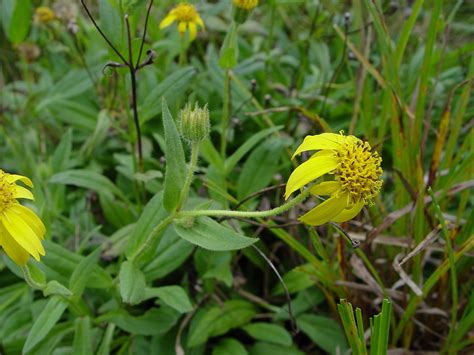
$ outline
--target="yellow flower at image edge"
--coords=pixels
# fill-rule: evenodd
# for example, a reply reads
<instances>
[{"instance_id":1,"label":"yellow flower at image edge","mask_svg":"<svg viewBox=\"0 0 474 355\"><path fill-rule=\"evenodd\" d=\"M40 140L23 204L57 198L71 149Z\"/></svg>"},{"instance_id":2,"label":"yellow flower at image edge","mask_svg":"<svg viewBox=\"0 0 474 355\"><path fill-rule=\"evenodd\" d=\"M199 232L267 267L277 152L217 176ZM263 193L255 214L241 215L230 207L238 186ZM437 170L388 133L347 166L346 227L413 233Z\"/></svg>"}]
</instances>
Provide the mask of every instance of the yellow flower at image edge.
<instances>
[{"instance_id":1,"label":"yellow flower at image edge","mask_svg":"<svg viewBox=\"0 0 474 355\"><path fill-rule=\"evenodd\" d=\"M0 245L9 257L18 265L26 265L30 254L39 262L40 255L44 256L45 252L40 240L44 239L45 230L45 226L37 215L30 209L21 205L17 200L22 198L33 200L33 195L27 188L17 185L16 182L20 181L29 187L33 186L31 180L24 176L5 173L3 170L0 170Z\"/></svg>"},{"instance_id":2,"label":"yellow flower at image edge","mask_svg":"<svg viewBox=\"0 0 474 355\"><path fill-rule=\"evenodd\" d=\"M249 11L256 7L257 6L259 1L257 0L233 0L234 5L239 8L245 9L245 10Z\"/></svg>"},{"instance_id":3,"label":"yellow flower at image edge","mask_svg":"<svg viewBox=\"0 0 474 355\"><path fill-rule=\"evenodd\" d=\"M160 29L166 28L176 21L178 24L178 31L183 36L187 29L189 28L190 37L191 41L195 39L197 34L197 27L198 25L203 28L205 27L202 19L196 9L194 5L186 3L180 3L170 11L166 17L161 21L160 25Z\"/></svg>"},{"instance_id":4,"label":"yellow flower at image edge","mask_svg":"<svg viewBox=\"0 0 474 355\"><path fill-rule=\"evenodd\" d=\"M48 7L42 6L37 8L36 8L34 17L36 22L39 23L45 24L55 19L55 14L53 10Z\"/></svg>"},{"instance_id":5,"label":"yellow flower at image edge","mask_svg":"<svg viewBox=\"0 0 474 355\"><path fill-rule=\"evenodd\" d=\"M303 223L310 225L321 225L330 221L337 222L343 222L353 218L359 213L365 204L370 204L372 199L378 194L383 182L381 178L382 173L381 160L377 152L372 152L370 145L354 136L347 136L340 134L325 133L317 135L305 137L304 141L297 149L293 157L305 151L318 150L312 157L296 168L290 176L286 186L285 198L287 199L290 195L312 181L326 174L334 175L334 180L322 182L311 187L309 192L314 195L331 196L304 215L299 218Z\"/></svg>"}]
</instances>

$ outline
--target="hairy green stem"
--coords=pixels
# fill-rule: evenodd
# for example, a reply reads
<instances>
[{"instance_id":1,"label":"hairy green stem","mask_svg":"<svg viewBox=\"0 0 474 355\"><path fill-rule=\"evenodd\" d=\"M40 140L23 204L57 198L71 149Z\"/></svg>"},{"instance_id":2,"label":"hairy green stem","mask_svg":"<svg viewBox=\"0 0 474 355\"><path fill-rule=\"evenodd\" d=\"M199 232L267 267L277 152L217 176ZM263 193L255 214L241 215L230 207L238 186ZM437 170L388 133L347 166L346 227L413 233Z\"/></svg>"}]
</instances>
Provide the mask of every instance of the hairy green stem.
<instances>
[{"instance_id":1,"label":"hairy green stem","mask_svg":"<svg viewBox=\"0 0 474 355\"><path fill-rule=\"evenodd\" d=\"M130 261L134 262L140 258L142 254L150 248L154 239L158 237L165 228L170 224L178 217L179 210L186 200L188 196L190 187L193 180L194 172L196 168L199 152L199 143L193 142L191 149L191 155L190 162L187 175L179 201L176 210L172 212L154 228L145 241L135 253L130 257Z\"/></svg>"},{"instance_id":2,"label":"hairy green stem","mask_svg":"<svg viewBox=\"0 0 474 355\"><path fill-rule=\"evenodd\" d=\"M180 37L180 45L179 62L179 66L182 67L185 65L186 65L187 59L187 49L185 37L186 36L182 35Z\"/></svg>"},{"instance_id":3,"label":"hairy green stem","mask_svg":"<svg viewBox=\"0 0 474 355\"><path fill-rule=\"evenodd\" d=\"M226 69L224 75L224 88L223 105L223 109L221 125L221 155L224 160L226 156L227 138L227 132L229 124L230 118L231 105L230 92L230 69Z\"/></svg>"},{"instance_id":4,"label":"hairy green stem","mask_svg":"<svg viewBox=\"0 0 474 355\"><path fill-rule=\"evenodd\" d=\"M179 201L177 205L177 210L179 210L182 206L186 200L188 196L190 187L193 180L193 178L197 163L199 151L199 143L193 142L191 146L191 153L190 162L188 170L187 175Z\"/></svg>"},{"instance_id":5,"label":"hairy green stem","mask_svg":"<svg viewBox=\"0 0 474 355\"><path fill-rule=\"evenodd\" d=\"M178 217L194 217L201 216L224 217L254 218L267 217L277 215L286 211L290 209L301 202L308 197L309 193L310 194L309 189L303 192L295 198L280 206L276 208L270 210L262 211L240 211L218 210L202 210L182 211L178 213Z\"/></svg>"}]
</instances>

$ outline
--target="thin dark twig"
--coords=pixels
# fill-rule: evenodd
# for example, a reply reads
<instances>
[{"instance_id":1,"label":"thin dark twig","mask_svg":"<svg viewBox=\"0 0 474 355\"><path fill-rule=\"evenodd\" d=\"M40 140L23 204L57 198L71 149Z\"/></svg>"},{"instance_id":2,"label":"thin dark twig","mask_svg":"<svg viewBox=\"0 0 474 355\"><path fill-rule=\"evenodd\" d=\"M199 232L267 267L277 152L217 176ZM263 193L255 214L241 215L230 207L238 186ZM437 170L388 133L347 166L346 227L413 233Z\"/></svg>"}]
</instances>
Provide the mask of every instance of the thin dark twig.
<instances>
[{"instance_id":1,"label":"thin dark twig","mask_svg":"<svg viewBox=\"0 0 474 355\"><path fill-rule=\"evenodd\" d=\"M131 81L132 93L132 100L131 104L133 113L133 117L135 125L137 137L138 158L139 162L139 169L142 173L144 170L143 155L142 146L142 142L140 126L138 115L137 104L137 91L136 74L136 70L133 65L133 54L130 25L128 14L126 14L125 19L127 30L127 34L129 54L129 65Z\"/></svg>"},{"instance_id":2,"label":"thin dark twig","mask_svg":"<svg viewBox=\"0 0 474 355\"><path fill-rule=\"evenodd\" d=\"M154 0L151 0L147 10L147 12L144 27L142 39L138 56L137 61L135 67L135 69L139 69L140 65L141 58L145 41L147 30L149 17L153 3Z\"/></svg>"},{"instance_id":3,"label":"thin dark twig","mask_svg":"<svg viewBox=\"0 0 474 355\"><path fill-rule=\"evenodd\" d=\"M296 324L292 309L291 302L291 297L289 293L289 291L282 277L274 265L271 261L259 248L254 245L251 245L262 257L268 264L272 270L273 270L283 287L285 292L286 300L287 298L288 309L288 313L292 329L295 334L299 332L299 330Z\"/></svg>"},{"instance_id":4,"label":"thin dark twig","mask_svg":"<svg viewBox=\"0 0 474 355\"><path fill-rule=\"evenodd\" d=\"M107 43L120 58L124 63L128 65L132 65L132 63L128 63L127 61L107 37L100 28L94 19L87 6L84 1L85 0L81 0L81 3L85 10L88 16L100 34L104 39Z\"/></svg>"}]
</instances>

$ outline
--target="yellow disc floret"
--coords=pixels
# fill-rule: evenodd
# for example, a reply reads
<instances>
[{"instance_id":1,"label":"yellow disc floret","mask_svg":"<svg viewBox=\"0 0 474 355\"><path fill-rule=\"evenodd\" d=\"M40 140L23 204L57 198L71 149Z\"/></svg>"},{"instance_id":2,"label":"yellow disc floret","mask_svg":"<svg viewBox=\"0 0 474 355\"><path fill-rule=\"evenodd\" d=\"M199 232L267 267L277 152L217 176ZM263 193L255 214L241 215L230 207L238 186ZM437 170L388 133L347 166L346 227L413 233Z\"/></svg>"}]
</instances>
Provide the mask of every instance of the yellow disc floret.
<instances>
[{"instance_id":1,"label":"yellow disc floret","mask_svg":"<svg viewBox=\"0 0 474 355\"><path fill-rule=\"evenodd\" d=\"M381 164L381 159L376 152L372 152L371 148L368 142L363 142L359 140L355 141L347 140L336 153L339 164L335 172L336 176L336 180L340 181L342 188L350 193L353 200L363 199L365 203L369 203L378 193L382 185L382 181L380 177L382 173Z\"/></svg>"},{"instance_id":2,"label":"yellow disc floret","mask_svg":"<svg viewBox=\"0 0 474 355\"><path fill-rule=\"evenodd\" d=\"M194 5L186 3L182 3L178 5L171 11L173 12L176 17L176 18L178 22L195 22L197 18L198 14Z\"/></svg>"},{"instance_id":3,"label":"yellow disc floret","mask_svg":"<svg viewBox=\"0 0 474 355\"><path fill-rule=\"evenodd\" d=\"M182 37L189 28L190 39L193 40L196 38L198 26L205 28L204 23L197 10L194 5L184 2L179 4L171 10L165 18L161 21L160 25L160 29L166 28L176 21L178 24L178 31Z\"/></svg>"},{"instance_id":4,"label":"yellow disc floret","mask_svg":"<svg viewBox=\"0 0 474 355\"><path fill-rule=\"evenodd\" d=\"M330 196L298 219L305 223L311 225L321 225L330 221L337 222L342 222L352 219L360 212L364 205L372 203L372 199L379 193L383 182L381 178L382 172L381 164L382 160L377 153L372 150L369 144L352 135L347 136L342 134L326 133L305 137L304 141L297 149L294 156L306 151L318 151L309 159L297 167L289 177L285 193L285 198L306 185L323 176L327 175L331 180L322 181L310 187L308 192L317 196Z\"/></svg>"},{"instance_id":5,"label":"yellow disc floret","mask_svg":"<svg viewBox=\"0 0 474 355\"><path fill-rule=\"evenodd\" d=\"M0 170L0 214L2 213L15 201L14 196L15 189L15 185L7 180L5 172L2 170Z\"/></svg>"},{"instance_id":6,"label":"yellow disc floret","mask_svg":"<svg viewBox=\"0 0 474 355\"><path fill-rule=\"evenodd\" d=\"M245 9L245 10L249 11L256 7L258 4L258 0L233 0L234 5L239 8Z\"/></svg>"},{"instance_id":7,"label":"yellow disc floret","mask_svg":"<svg viewBox=\"0 0 474 355\"><path fill-rule=\"evenodd\" d=\"M50 8L48 7L43 6L36 8L34 18L35 16L35 21L38 23L45 24L50 22L54 20L56 16L55 15L54 11Z\"/></svg>"}]
</instances>

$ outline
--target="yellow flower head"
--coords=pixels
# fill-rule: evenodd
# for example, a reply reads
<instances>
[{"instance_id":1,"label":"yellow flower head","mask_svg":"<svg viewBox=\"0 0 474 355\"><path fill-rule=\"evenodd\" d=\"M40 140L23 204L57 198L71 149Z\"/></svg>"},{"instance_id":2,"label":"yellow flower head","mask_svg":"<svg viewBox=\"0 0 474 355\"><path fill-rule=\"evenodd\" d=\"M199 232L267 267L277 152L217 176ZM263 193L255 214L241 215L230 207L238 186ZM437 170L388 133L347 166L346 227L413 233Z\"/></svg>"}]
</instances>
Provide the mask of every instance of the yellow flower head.
<instances>
[{"instance_id":1,"label":"yellow flower head","mask_svg":"<svg viewBox=\"0 0 474 355\"><path fill-rule=\"evenodd\" d=\"M233 0L234 5L239 8L245 9L245 10L249 11L256 7L257 6L259 1L257 0Z\"/></svg>"},{"instance_id":2,"label":"yellow flower head","mask_svg":"<svg viewBox=\"0 0 474 355\"><path fill-rule=\"evenodd\" d=\"M20 181L29 187L33 186L31 180L24 176L5 173L3 170L0 170L0 245L9 257L18 265L25 265L30 255L39 261L41 255L45 255L44 249L41 243L45 233L45 228L43 223L35 213L26 207L22 206L16 199L23 198L33 200L33 195L27 188L17 185L16 182Z\"/></svg>"},{"instance_id":3,"label":"yellow flower head","mask_svg":"<svg viewBox=\"0 0 474 355\"><path fill-rule=\"evenodd\" d=\"M190 37L191 41L195 39L197 34L197 24L204 29L204 23L202 19L196 9L194 5L187 3L183 2L174 7L168 14L160 23L160 29L166 28L176 21L178 24L178 31L182 37L188 28L189 28Z\"/></svg>"},{"instance_id":4,"label":"yellow flower head","mask_svg":"<svg viewBox=\"0 0 474 355\"><path fill-rule=\"evenodd\" d=\"M378 156L378 152L373 152L369 144L353 136L345 136L341 134L325 133L313 136L307 136L297 149L293 157L304 151L320 150L308 160L296 168L290 176L286 186L285 198L287 199L292 193L312 181L326 174L334 174L334 180L322 182L310 188L310 192L314 195L326 195L331 196L299 219L303 222L310 225L321 225L330 221L343 222L353 218L357 215L365 204L369 204L379 192L383 182L381 178L382 173L381 164L382 159Z\"/></svg>"},{"instance_id":5,"label":"yellow flower head","mask_svg":"<svg viewBox=\"0 0 474 355\"><path fill-rule=\"evenodd\" d=\"M55 19L55 14L53 10L48 7L42 6L37 8L36 7L34 18L35 18L35 22L39 23L44 24L48 23Z\"/></svg>"}]
</instances>

